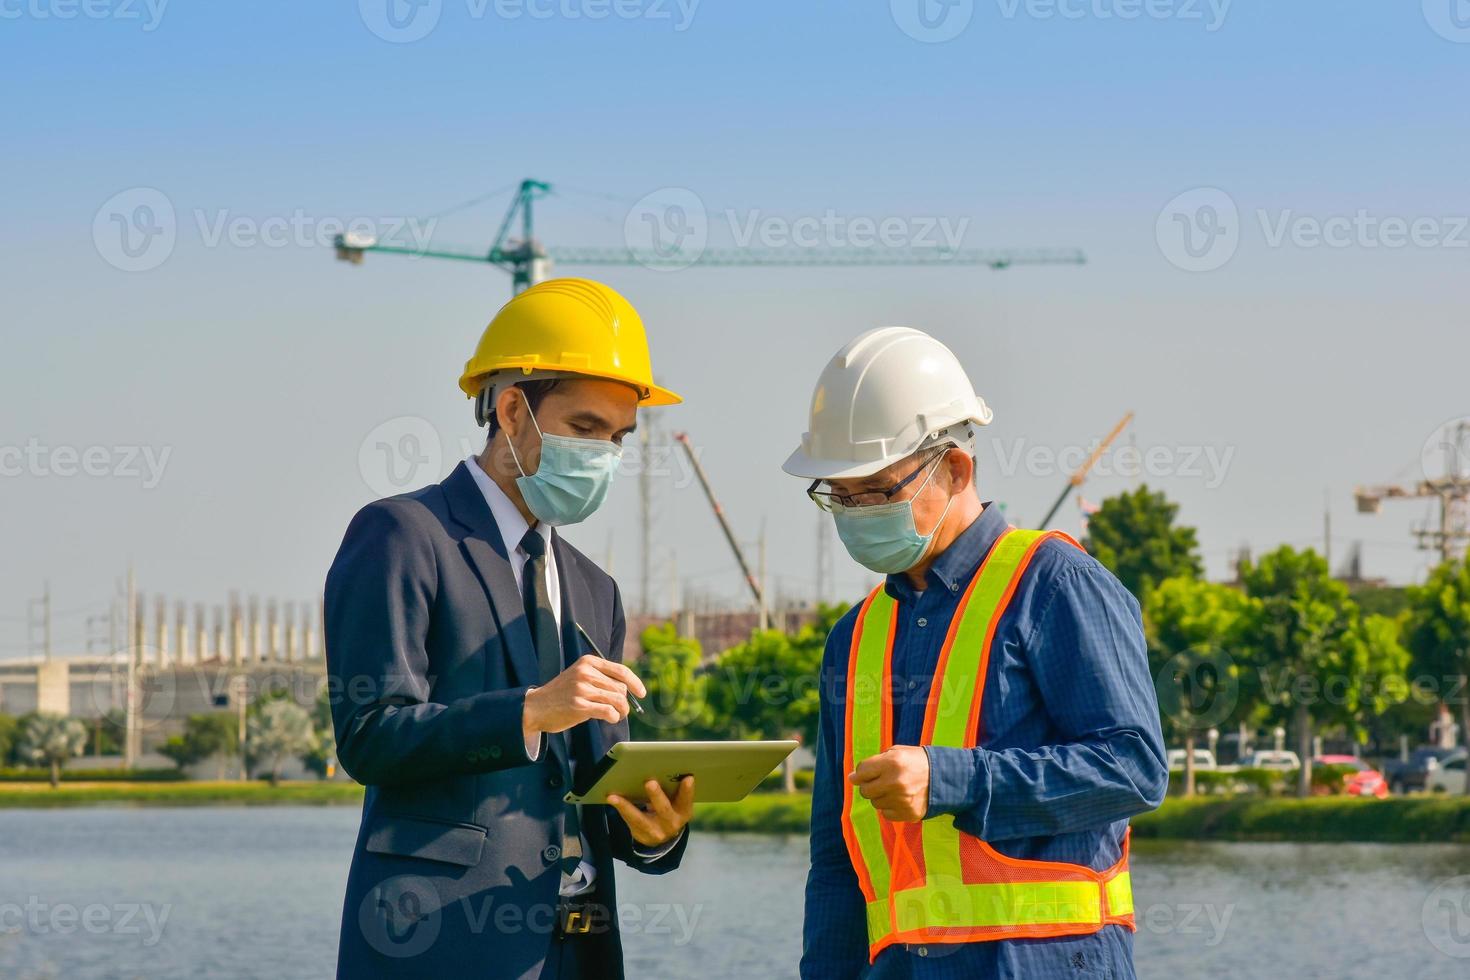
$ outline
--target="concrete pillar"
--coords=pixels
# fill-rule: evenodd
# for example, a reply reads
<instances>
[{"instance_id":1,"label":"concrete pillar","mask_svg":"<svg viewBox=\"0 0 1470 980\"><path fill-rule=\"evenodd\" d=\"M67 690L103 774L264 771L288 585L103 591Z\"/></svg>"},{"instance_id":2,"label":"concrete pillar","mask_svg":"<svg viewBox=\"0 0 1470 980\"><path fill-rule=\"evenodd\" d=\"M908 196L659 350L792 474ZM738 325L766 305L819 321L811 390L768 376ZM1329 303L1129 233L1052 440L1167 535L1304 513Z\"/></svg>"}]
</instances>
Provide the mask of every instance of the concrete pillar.
<instances>
[{"instance_id":1,"label":"concrete pillar","mask_svg":"<svg viewBox=\"0 0 1470 980\"><path fill-rule=\"evenodd\" d=\"M146 633L144 611L144 598L142 593L138 591L135 595L132 623L132 636L128 638L129 655L134 663L142 663Z\"/></svg>"},{"instance_id":2,"label":"concrete pillar","mask_svg":"<svg viewBox=\"0 0 1470 980\"><path fill-rule=\"evenodd\" d=\"M175 603L174 614L175 631L174 654L177 664L185 664L190 662L190 633L188 625L188 611L186 603L179 601Z\"/></svg>"},{"instance_id":3,"label":"concrete pillar","mask_svg":"<svg viewBox=\"0 0 1470 980\"><path fill-rule=\"evenodd\" d=\"M196 603L194 610L194 660L196 664L202 662L208 657L208 635L206 625L206 610L203 603Z\"/></svg>"},{"instance_id":4,"label":"concrete pillar","mask_svg":"<svg viewBox=\"0 0 1470 980\"><path fill-rule=\"evenodd\" d=\"M267 605L267 645L263 659L270 662L275 662L281 658L282 623L280 605L276 599L269 599Z\"/></svg>"},{"instance_id":5,"label":"concrete pillar","mask_svg":"<svg viewBox=\"0 0 1470 980\"><path fill-rule=\"evenodd\" d=\"M296 602L287 602L284 606L284 660L289 663L297 662L299 656L299 636L296 619L297 611Z\"/></svg>"},{"instance_id":6,"label":"concrete pillar","mask_svg":"<svg viewBox=\"0 0 1470 980\"><path fill-rule=\"evenodd\" d=\"M38 666L36 679L37 703L36 710L40 712L70 716L71 712L70 696L69 663L64 659L56 659L44 662Z\"/></svg>"},{"instance_id":7,"label":"concrete pillar","mask_svg":"<svg viewBox=\"0 0 1470 980\"><path fill-rule=\"evenodd\" d=\"M243 611L237 594L232 593L229 610L230 632L230 662L236 664L242 663L245 656L245 627L243 617Z\"/></svg>"},{"instance_id":8,"label":"concrete pillar","mask_svg":"<svg viewBox=\"0 0 1470 980\"><path fill-rule=\"evenodd\" d=\"M154 634L155 638L154 647L157 662L160 667L165 667L169 666L170 656L168 619L168 604L166 599L160 596L155 598L154 607Z\"/></svg>"},{"instance_id":9,"label":"concrete pillar","mask_svg":"<svg viewBox=\"0 0 1470 980\"><path fill-rule=\"evenodd\" d=\"M215 659L223 664L229 661L226 633L226 618L224 606L215 606L213 616L213 631L214 639L213 650Z\"/></svg>"},{"instance_id":10,"label":"concrete pillar","mask_svg":"<svg viewBox=\"0 0 1470 980\"><path fill-rule=\"evenodd\" d=\"M261 618L259 597L253 596L248 601L248 627L247 631L248 645L246 653L246 661L253 664L260 661L263 642L263 625Z\"/></svg>"}]
</instances>

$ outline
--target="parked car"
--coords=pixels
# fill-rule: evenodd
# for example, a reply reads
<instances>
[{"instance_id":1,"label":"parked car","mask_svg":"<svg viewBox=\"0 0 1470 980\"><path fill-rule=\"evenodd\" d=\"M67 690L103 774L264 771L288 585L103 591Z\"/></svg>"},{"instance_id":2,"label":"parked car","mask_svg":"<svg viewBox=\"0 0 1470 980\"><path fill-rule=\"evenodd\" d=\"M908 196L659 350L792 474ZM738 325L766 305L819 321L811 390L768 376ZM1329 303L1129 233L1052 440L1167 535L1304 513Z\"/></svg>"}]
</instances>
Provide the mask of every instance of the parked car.
<instances>
[{"instance_id":1,"label":"parked car","mask_svg":"<svg viewBox=\"0 0 1470 980\"><path fill-rule=\"evenodd\" d=\"M1443 760L1439 764L1427 777L1426 787L1432 793L1463 794L1465 790L1466 772L1466 749L1456 749Z\"/></svg>"},{"instance_id":2,"label":"parked car","mask_svg":"<svg viewBox=\"0 0 1470 980\"><path fill-rule=\"evenodd\" d=\"M1299 756L1294 751L1259 750L1252 753L1247 758L1242 768L1256 768L1286 771L1299 769L1301 765Z\"/></svg>"},{"instance_id":3,"label":"parked car","mask_svg":"<svg viewBox=\"0 0 1470 980\"><path fill-rule=\"evenodd\" d=\"M1193 750L1194 766L1196 770L1216 770L1216 761L1214 755L1207 749L1197 748ZM1185 767L1186 751L1182 748L1168 750L1167 759L1168 768L1172 771L1183 771Z\"/></svg>"},{"instance_id":4,"label":"parked car","mask_svg":"<svg viewBox=\"0 0 1470 980\"><path fill-rule=\"evenodd\" d=\"M1384 776L1358 758L1350 755L1324 755L1313 761L1318 764L1350 767L1352 771L1344 776L1343 791L1348 795L1363 797L1386 798L1389 794L1389 785Z\"/></svg>"},{"instance_id":5,"label":"parked car","mask_svg":"<svg viewBox=\"0 0 1470 980\"><path fill-rule=\"evenodd\" d=\"M1385 761L1383 771L1393 793L1398 794L1427 789L1427 778L1446 757L1456 750L1429 746L1423 746L1413 751L1407 761L1395 760Z\"/></svg>"}]
</instances>

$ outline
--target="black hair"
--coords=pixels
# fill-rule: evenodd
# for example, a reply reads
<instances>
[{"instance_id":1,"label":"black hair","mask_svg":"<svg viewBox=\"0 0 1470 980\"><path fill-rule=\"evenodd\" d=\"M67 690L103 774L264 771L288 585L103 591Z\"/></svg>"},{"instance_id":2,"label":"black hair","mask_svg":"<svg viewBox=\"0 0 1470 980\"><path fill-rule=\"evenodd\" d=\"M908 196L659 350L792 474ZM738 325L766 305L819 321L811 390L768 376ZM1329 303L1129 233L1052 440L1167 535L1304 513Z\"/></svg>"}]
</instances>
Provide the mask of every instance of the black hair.
<instances>
[{"instance_id":1,"label":"black hair","mask_svg":"<svg viewBox=\"0 0 1470 980\"><path fill-rule=\"evenodd\" d=\"M565 380L558 378L544 378L514 383L514 387L521 389L533 415L538 410L544 398ZM498 419L492 403L485 414L487 430L487 441L493 438L499 429Z\"/></svg>"}]
</instances>

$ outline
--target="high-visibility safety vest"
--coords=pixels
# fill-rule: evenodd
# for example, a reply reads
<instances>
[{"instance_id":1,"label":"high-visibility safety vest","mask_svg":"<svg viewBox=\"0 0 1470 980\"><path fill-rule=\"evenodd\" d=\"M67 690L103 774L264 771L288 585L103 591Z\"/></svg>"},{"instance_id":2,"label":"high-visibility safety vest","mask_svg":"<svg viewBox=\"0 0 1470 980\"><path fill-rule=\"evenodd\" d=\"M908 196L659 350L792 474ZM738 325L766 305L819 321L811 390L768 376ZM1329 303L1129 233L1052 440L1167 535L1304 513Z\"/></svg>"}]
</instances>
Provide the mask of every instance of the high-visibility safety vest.
<instances>
[{"instance_id":1,"label":"high-visibility safety vest","mask_svg":"<svg viewBox=\"0 0 1470 980\"><path fill-rule=\"evenodd\" d=\"M1126 833L1119 861L1103 872L1070 863L1016 859L1001 854L984 841L956 829L952 815L935 815L918 822L892 822L880 816L870 802L848 782L842 816L842 832L865 899L870 962L892 943L962 943L1089 934L1115 923L1135 931ZM1009 529L999 538L964 593L948 629L927 702L921 745L975 748L991 649L998 625L1039 545L1052 536L1081 547L1064 533ZM847 675L844 772L851 773L860 762L892 746L892 666L897 604L880 585L864 601L853 633Z\"/></svg>"}]
</instances>

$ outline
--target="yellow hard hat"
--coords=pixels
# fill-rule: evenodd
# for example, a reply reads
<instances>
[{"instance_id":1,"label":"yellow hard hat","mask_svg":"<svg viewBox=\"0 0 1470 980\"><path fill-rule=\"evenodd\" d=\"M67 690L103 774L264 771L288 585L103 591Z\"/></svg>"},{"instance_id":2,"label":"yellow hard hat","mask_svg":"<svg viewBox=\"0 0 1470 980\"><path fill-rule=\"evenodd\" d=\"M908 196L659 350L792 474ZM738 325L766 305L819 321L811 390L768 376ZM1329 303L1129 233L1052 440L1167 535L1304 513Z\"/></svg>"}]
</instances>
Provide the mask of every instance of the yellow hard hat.
<instances>
[{"instance_id":1,"label":"yellow hard hat","mask_svg":"<svg viewBox=\"0 0 1470 980\"><path fill-rule=\"evenodd\" d=\"M683 401L677 394L654 384L645 330L637 312L623 296L602 283L580 278L561 278L544 281L520 293L503 306L485 330L458 384L469 397L477 397L490 374L517 369L522 373L565 372L627 383L637 389L641 406L673 405Z\"/></svg>"}]
</instances>

